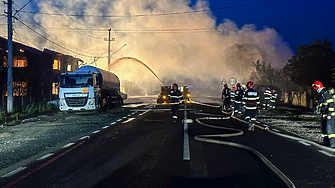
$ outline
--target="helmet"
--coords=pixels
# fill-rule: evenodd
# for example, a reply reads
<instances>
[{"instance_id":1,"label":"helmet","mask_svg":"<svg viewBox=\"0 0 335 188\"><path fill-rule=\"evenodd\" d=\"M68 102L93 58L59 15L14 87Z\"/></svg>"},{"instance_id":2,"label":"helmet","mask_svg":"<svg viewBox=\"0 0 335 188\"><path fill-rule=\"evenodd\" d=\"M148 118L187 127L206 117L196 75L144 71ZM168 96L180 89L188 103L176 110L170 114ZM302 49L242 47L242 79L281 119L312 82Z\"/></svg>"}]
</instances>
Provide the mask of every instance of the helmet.
<instances>
[{"instance_id":1,"label":"helmet","mask_svg":"<svg viewBox=\"0 0 335 188\"><path fill-rule=\"evenodd\" d=\"M242 86L245 90L246 86L245 83L244 85L243 83Z\"/></svg>"},{"instance_id":2,"label":"helmet","mask_svg":"<svg viewBox=\"0 0 335 188\"><path fill-rule=\"evenodd\" d=\"M234 91L237 89L234 87L231 89Z\"/></svg>"},{"instance_id":3,"label":"helmet","mask_svg":"<svg viewBox=\"0 0 335 188\"><path fill-rule=\"evenodd\" d=\"M176 86L178 89L178 85L179 84L175 83L172 85L172 89L173 88Z\"/></svg>"},{"instance_id":4,"label":"helmet","mask_svg":"<svg viewBox=\"0 0 335 188\"><path fill-rule=\"evenodd\" d=\"M237 83L236 87L241 87L240 83Z\"/></svg>"},{"instance_id":5,"label":"helmet","mask_svg":"<svg viewBox=\"0 0 335 188\"><path fill-rule=\"evenodd\" d=\"M249 81L246 86L247 86L247 89L254 87L254 83L251 81Z\"/></svg>"},{"instance_id":6,"label":"helmet","mask_svg":"<svg viewBox=\"0 0 335 188\"><path fill-rule=\"evenodd\" d=\"M317 89L323 88L323 84L319 81L314 81L312 85L312 88L316 90L319 90Z\"/></svg>"},{"instance_id":7,"label":"helmet","mask_svg":"<svg viewBox=\"0 0 335 188\"><path fill-rule=\"evenodd\" d=\"M272 93L276 92L274 88L272 91Z\"/></svg>"},{"instance_id":8,"label":"helmet","mask_svg":"<svg viewBox=\"0 0 335 188\"><path fill-rule=\"evenodd\" d=\"M270 86L266 86L268 87L265 89L270 90Z\"/></svg>"},{"instance_id":9,"label":"helmet","mask_svg":"<svg viewBox=\"0 0 335 188\"><path fill-rule=\"evenodd\" d=\"M224 84L224 87L228 87L227 84Z\"/></svg>"}]
</instances>

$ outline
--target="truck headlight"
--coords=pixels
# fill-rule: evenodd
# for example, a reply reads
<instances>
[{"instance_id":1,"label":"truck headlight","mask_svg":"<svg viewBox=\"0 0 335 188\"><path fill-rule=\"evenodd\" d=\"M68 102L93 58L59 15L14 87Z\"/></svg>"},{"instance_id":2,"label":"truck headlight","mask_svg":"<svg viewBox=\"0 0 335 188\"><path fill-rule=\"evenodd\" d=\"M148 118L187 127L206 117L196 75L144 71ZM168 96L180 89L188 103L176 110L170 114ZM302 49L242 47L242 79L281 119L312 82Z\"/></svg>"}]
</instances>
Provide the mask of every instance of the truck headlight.
<instances>
[{"instance_id":1,"label":"truck headlight","mask_svg":"<svg viewBox=\"0 0 335 188\"><path fill-rule=\"evenodd\" d=\"M166 99L166 96L163 96L163 99Z\"/></svg>"},{"instance_id":2,"label":"truck headlight","mask_svg":"<svg viewBox=\"0 0 335 188\"><path fill-rule=\"evenodd\" d=\"M190 97L190 94L187 94L187 97Z\"/></svg>"}]
</instances>

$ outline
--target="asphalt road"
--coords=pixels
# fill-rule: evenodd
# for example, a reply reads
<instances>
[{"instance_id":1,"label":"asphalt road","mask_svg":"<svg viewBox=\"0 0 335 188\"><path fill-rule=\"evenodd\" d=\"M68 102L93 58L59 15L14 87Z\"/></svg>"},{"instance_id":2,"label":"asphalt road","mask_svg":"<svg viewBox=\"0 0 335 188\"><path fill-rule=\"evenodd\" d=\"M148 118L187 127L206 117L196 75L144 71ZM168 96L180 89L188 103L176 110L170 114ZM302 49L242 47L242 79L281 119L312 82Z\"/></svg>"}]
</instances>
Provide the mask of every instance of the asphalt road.
<instances>
[{"instance_id":1,"label":"asphalt road","mask_svg":"<svg viewBox=\"0 0 335 188\"><path fill-rule=\"evenodd\" d=\"M334 174L332 168L335 164L335 154L330 150L299 140L284 137L262 126L256 127L254 131L248 131L246 124L227 115L222 113L220 108L198 104L188 104L178 112L179 118L177 122L173 122L169 109L169 105L145 106L133 106L125 118L101 122L97 131L72 144L45 158L31 163L0 178L0 186L7 187L161 187L289 187L292 183L297 187L335 187ZM188 124L183 122L184 117L188 119ZM210 116L213 119L198 119Z\"/></svg>"}]
</instances>

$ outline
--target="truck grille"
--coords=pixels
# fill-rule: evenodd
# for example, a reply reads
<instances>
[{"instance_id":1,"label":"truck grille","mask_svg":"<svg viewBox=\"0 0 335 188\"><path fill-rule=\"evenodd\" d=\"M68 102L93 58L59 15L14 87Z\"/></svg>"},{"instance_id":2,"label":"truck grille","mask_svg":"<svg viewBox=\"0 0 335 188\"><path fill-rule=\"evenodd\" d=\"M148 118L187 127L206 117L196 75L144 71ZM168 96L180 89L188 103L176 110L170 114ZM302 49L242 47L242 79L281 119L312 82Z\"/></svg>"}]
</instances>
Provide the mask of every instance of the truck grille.
<instances>
[{"instance_id":1,"label":"truck grille","mask_svg":"<svg viewBox=\"0 0 335 188\"><path fill-rule=\"evenodd\" d=\"M86 97L76 97L72 98L66 98L66 102L69 107L82 107L86 105L88 98Z\"/></svg>"}]
</instances>

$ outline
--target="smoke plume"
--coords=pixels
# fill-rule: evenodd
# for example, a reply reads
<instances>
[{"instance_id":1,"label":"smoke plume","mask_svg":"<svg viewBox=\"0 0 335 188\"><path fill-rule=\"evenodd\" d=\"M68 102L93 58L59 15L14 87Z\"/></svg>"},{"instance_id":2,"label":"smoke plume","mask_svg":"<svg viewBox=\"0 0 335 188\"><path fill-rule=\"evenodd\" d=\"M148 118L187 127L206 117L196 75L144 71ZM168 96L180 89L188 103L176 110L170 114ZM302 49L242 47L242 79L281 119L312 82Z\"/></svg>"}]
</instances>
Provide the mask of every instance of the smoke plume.
<instances>
[{"instance_id":1,"label":"smoke plume","mask_svg":"<svg viewBox=\"0 0 335 188\"><path fill-rule=\"evenodd\" d=\"M21 34L14 33L14 37L28 44L33 45L41 49L47 48L78 57L89 63L94 61L93 56L97 57L96 66L106 70L110 69L118 75L123 85L135 85L140 89L139 93L159 91L160 84L152 73L141 64L133 60L125 58L116 65L108 67L107 60L107 42L103 40L108 36L108 28L112 29L111 35L116 40L111 43L112 52L127 43L127 45L112 56L111 63L124 57L130 57L144 63L156 73L165 84L180 83L180 85L193 85L201 90L219 94L222 87L219 82L224 78L236 77L239 82L246 82L251 71L251 63L260 59L271 63L276 67L282 67L292 55L292 51L275 29L265 27L259 31L254 24L247 24L240 28L232 20L226 19L219 26L211 12L202 12L178 14L173 13L188 12L209 8L209 3L203 0L199 0L192 6L189 0L80 0L73 1L65 0L50 0L40 1L36 0L23 10L28 11L63 14L57 15L20 13L18 19L25 23L49 39L67 48L86 56L80 55L64 49L37 35L16 20L15 29ZM18 0L16 9L26 3L26 1ZM1 35L6 37L6 28L1 28ZM67 17L64 13L68 15L84 15ZM30 40L24 39L20 34L25 36ZM100 15L101 17L91 16Z\"/></svg>"}]
</instances>

